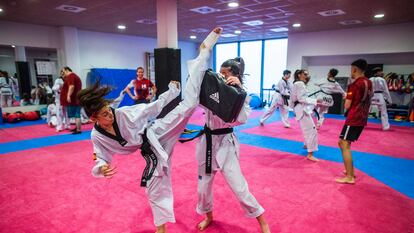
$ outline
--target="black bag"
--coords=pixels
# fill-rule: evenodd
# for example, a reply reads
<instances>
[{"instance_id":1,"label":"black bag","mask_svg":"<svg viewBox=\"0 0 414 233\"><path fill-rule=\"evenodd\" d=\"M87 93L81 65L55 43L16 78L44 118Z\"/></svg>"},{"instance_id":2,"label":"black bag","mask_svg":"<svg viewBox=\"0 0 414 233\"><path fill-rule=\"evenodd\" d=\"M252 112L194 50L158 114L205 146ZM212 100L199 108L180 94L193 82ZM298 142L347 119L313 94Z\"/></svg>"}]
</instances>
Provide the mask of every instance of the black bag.
<instances>
[{"instance_id":1,"label":"black bag","mask_svg":"<svg viewBox=\"0 0 414 233\"><path fill-rule=\"evenodd\" d=\"M201 86L200 97L200 104L210 110L221 119L226 122L234 122L237 118L243 106L247 94L244 89L226 84L224 79L222 78L216 73L210 69L205 72L203 81Z\"/></svg>"}]
</instances>

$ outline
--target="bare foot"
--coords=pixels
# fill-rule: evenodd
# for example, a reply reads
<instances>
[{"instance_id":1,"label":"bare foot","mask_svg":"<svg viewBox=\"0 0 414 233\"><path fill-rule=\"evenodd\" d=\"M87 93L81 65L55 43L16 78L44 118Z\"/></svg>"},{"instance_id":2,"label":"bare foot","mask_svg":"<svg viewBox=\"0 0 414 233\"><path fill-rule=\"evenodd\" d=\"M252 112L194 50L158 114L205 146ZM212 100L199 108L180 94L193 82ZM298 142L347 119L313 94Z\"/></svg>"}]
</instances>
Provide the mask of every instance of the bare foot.
<instances>
[{"instance_id":1,"label":"bare foot","mask_svg":"<svg viewBox=\"0 0 414 233\"><path fill-rule=\"evenodd\" d=\"M198 229L201 231L205 230L211 223L212 221L212 219L207 218L205 219L198 224Z\"/></svg>"},{"instance_id":2,"label":"bare foot","mask_svg":"<svg viewBox=\"0 0 414 233\"><path fill-rule=\"evenodd\" d=\"M337 183L346 184L355 184L355 179L347 176L346 177L340 178L335 179L335 180Z\"/></svg>"},{"instance_id":3,"label":"bare foot","mask_svg":"<svg viewBox=\"0 0 414 233\"><path fill-rule=\"evenodd\" d=\"M262 122L260 122L260 126L264 126L264 123Z\"/></svg>"},{"instance_id":4,"label":"bare foot","mask_svg":"<svg viewBox=\"0 0 414 233\"><path fill-rule=\"evenodd\" d=\"M308 155L307 158L309 160L314 162L318 162L320 160L318 159L312 155Z\"/></svg>"},{"instance_id":5,"label":"bare foot","mask_svg":"<svg viewBox=\"0 0 414 233\"><path fill-rule=\"evenodd\" d=\"M154 233L167 233L166 226L164 223L163 225L157 226L157 231Z\"/></svg>"},{"instance_id":6,"label":"bare foot","mask_svg":"<svg viewBox=\"0 0 414 233\"><path fill-rule=\"evenodd\" d=\"M213 217L212 212L210 212L206 214L206 218L198 224L197 229L198 227L198 230L202 231L206 229L211 223L213 221Z\"/></svg>"}]
</instances>

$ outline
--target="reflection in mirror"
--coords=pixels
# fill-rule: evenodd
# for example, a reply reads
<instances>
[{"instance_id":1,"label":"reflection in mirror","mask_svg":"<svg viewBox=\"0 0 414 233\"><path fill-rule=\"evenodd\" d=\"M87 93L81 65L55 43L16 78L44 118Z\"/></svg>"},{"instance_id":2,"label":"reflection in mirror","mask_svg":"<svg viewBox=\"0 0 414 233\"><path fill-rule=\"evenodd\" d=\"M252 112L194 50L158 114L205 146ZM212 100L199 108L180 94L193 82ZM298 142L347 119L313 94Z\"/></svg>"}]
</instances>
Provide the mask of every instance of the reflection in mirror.
<instances>
[{"instance_id":1,"label":"reflection in mirror","mask_svg":"<svg viewBox=\"0 0 414 233\"><path fill-rule=\"evenodd\" d=\"M0 45L0 92L2 111L10 113L18 111L35 111L45 107L47 104L52 102L53 92L51 88L55 79L59 77L57 49L45 48L22 47L11 45Z\"/></svg>"}]
</instances>

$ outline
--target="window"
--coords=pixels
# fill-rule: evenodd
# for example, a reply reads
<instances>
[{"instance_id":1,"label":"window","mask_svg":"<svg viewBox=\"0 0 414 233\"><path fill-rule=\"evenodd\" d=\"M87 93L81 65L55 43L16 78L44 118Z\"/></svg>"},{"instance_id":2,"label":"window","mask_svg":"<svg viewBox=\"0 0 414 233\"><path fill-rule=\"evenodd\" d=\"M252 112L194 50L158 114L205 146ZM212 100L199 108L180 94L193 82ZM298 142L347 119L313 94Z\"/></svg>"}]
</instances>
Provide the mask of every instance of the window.
<instances>
[{"instance_id":1,"label":"window","mask_svg":"<svg viewBox=\"0 0 414 233\"><path fill-rule=\"evenodd\" d=\"M240 56L244 59L245 65L245 74L244 85L248 94L252 93L260 95L261 91L261 65L262 41L252 41L248 42L244 42L240 43Z\"/></svg>"},{"instance_id":2,"label":"window","mask_svg":"<svg viewBox=\"0 0 414 233\"><path fill-rule=\"evenodd\" d=\"M225 61L229 59L234 58L238 56L238 43L227 43L225 44L217 44L216 47L216 55L215 68L216 72L219 72L221 64Z\"/></svg>"},{"instance_id":3,"label":"window","mask_svg":"<svg viewBox=\"0 0 414 233\"><path fill-rule=\"evenodd\" d=\"M215 48L215 65L216 71L219 71L221 65L225 60L239 56L238 55L238 50L245 63L245 74L244 85L248 93L254 93L260 95L265 101L271 92L262 90L269 89L281 79L283 71L286 69L287 59L287 47L288 39L273 39L271 40L264 40L231 43L217 44ZM262 56L262 44L264 47L264 53Z\"/></svg>"}]
</instances>

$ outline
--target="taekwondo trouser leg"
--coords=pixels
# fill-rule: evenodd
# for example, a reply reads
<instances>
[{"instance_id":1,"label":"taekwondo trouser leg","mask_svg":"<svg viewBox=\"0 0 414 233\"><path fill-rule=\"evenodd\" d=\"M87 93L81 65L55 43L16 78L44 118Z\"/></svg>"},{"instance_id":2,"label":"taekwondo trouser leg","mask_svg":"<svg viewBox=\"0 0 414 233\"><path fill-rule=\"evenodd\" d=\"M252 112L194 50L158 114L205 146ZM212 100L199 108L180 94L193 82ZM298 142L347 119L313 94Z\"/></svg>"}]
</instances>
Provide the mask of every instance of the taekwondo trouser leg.
<instances>
[{"instance_id":1,"label":"taekwondo trouser leg","mask_svg":"<svg viewBox=\"0 0 414 233\"><path fill-rule=\"evenodd\" d=\"M264 210L262 206L258 203L254 196L250 193L247 182L243 175L241 171L239 160L237 156L236 151L233 152L226 155L226 160L222 166L221 171L224 178L227 183L235 195L244 211L247 217L255 218L263 214ZM212 189L214 177L217 171L213 171L212 174L205 174L205 164L198 167L198 173L199 177L198 182L198 202L196 210L198 214L202 215L212 211L213 207L213 194Z\"/></svg>"},{"instance_id":2,"label":"taekwondo trouser leg","mask_svg":"<svg viewBox=\"0 0 414 233\"><path fill-rule=\"evenodd\" d=\"M316 128L313 120L311 116L307 114L304 114L302 118L299 121L300 126L303 134L304 135L305 143L308 152L313 152L318 150L318 137Z\"/></svg>"},{"instance_id":3,"label":"taekwondo trouser leg","mask_svg":"<svg viewBox=\"0 0 414 233\"><path fill-rule=\"evenodd\" d=\"M290 127L289 116L289 107L286 105L284 105L279 108L280 109L280 113L282 122L286 127Z\"/></svg>"},{"instance_id":4,"label":"taekwondo trouser leg","mask_svg":"<svg viewBox=\"0 0 414 233\"><path fill-rule=\"evenodd\" d=\"M317 110L319 115L318 126L322 126L323 123L325 119L324 116L328 111L329 107L327 106L318 106L318 109Z\"/></svg>"},{"instance_id":5,"label":"taekwondo trouser leg","mask_svg":"<svg viewBox=\"0 0 414 233\"><path fill-rule=\"evenodd\" d=\"M264 123L275 111L278 106L278 102L277 97L276 95L279 93L275 93L272 97L272 101L270 106L269 109L267 109L262 117L261 116L260 123Z\"/></svg>"},{"instance_id":6,"label":"taekwondo trouser leg","mask_svg":"<svg viewBox=\"0 0 414 233\"><path fill-rule=\"evenodd\" d=\"M150 127L150 130L154 132L157 136L158 140L165 151L171 156L174 147L196 107L198 106L200 89L204 74L208 67L208 61L210 56L211 50L207 49L201 49L199 56L196 59L188 61L189 78L188 78L184 92L185 98L170 112L164 117L155 121ZM159 226L167 222L175 222L175 219L173 209L173 196L171 182L170 166L171 164L171 157L169 157L168 168L164 168L164 174L157 176L153 176L148 183L146 191L153 213L155 226ZM217 34L217 38L213 42L213 46L218 38Z\"/></svg>"},{"instance_id":7,"label":"taekwondo trouser leg","mask_svg":"<svg viewBox=\"0 0 414 233\"><path fill-rule=\"evenodd\" d=\"M62 107L60 103L61 102L55 102L56 108L56 117L57 121L56 130L61 131L59 130L63 130L64 126L63 128L63 114Z\"/></svg>"},{"instance_id":8,"label":"taekwondo trouser leg","mask_svg":"<svg viewBox=\"0 0 414 233\"><path fill-rule=\"evenodd\" d=\"M381 114L381 118L382 126L383 130L387 130L391 127L390 126L388 118L387 108L384 100L384 103L379 105L378 106L379 111L380 109Z\"/></svg>"}]
</instances>

